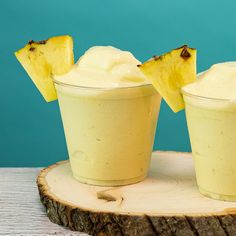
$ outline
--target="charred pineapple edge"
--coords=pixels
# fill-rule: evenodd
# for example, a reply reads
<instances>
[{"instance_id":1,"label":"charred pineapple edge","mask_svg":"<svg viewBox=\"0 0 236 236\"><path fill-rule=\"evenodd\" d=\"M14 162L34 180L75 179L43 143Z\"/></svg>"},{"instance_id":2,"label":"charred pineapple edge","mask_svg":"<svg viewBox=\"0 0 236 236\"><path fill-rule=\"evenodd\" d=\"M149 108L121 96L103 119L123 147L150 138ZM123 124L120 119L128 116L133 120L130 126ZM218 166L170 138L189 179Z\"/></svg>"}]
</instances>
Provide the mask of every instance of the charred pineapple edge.
<instances>
[{"instance_id":1,"label":"charred pineapple edge","mask_svg":"<svg viewBox=\"0 0 236 236\"><path fill-rule=\"evenodd\" d=\"M159 56L155 55L152 57L147 61L142 64L137 65L138 67L142 67L146 65L145 64L149 63L149 62L154 60L155 61L162 60L162 58L166 56L168 54L174 51L182 49L181 54L180 52L180 57L181 57L186 60L191 57L191 53L187 50L189 49L190 50L196 51L196 48L187 47L189 46L187 45L183 45L183 46L176 48Z\"/></svg>"}]
</instances>

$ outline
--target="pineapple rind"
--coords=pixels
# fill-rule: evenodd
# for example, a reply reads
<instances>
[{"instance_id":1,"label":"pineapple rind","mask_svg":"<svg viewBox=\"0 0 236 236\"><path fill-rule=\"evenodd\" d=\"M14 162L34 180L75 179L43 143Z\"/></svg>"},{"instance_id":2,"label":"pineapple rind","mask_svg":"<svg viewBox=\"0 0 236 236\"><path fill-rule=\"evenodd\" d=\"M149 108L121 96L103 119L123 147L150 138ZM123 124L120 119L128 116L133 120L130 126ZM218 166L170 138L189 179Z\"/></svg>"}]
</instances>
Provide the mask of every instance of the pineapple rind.
<instances>
[{"instance_id":1,"label":"pineapple rind","mask_svg":"<svg viewBox=\"0 0 236 236\"><path fill-rule=\"evenodd\" d=\"M195 81L196 79L196 50L191 48L187 48L187 51L191 56L186 58L180 56L184 48L186 49L186 46L180 48L173 50L170 52L146 62L140 66L141 71L143 72L152 83L159 93L174 112L177 112L185 108L181 92L181 88L186 85Z\"/></svg>"},{"instance_id":2,"label":"pineapple rind","mask_svg":"<svg viewBox=\"0 0 236 236\"><path fill-rule=\"evenodd\" d=\"M74 63L73 48L73 39L69 36L56 36L58 37L53 37L45 41L39 42L30 42L26 46L15 53L15 55L30 77L47 102L49 102L57 99L57 96L52 78L52 74L60 75L68 72L71 68Z\"/></svg>"}]
</instances>

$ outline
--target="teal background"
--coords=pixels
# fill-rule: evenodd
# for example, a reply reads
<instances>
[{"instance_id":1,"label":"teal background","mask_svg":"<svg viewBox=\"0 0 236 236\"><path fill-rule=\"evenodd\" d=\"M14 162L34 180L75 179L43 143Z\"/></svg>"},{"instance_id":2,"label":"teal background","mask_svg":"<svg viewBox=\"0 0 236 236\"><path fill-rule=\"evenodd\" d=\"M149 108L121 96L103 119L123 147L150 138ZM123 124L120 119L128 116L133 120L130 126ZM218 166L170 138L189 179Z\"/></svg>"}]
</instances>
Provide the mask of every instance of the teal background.
<instances>
[{"instance_id":1,"label":"teal background","mask_svg":"<svg viewBox=\"0 0 236 236\"><path fill-rule=\"evenodd\" d=\"M158 55L182 45L187 44L198 49L198 71L204 70L212 64L220 61L235 60L236 30L235 26L236 20L235 8L236 2L232 0L225 1L185 0L178 1L174 0L121 0L117 1L105 0L96 1L86 0L43 0L39 1L21 0L14 1L0 0L0 77L1 81L0 90L0 166L44 166L63 159L67 159L67 152L61 120L57 102L46 104L23 69L12 53L22 47L31 39L40 40L56 35L69 34L74 37L76 60L85 50L94 45L111 45L126 50L130 50L139 60L144 61L154 54ZM161 109L154 149L165 150L190 151L190 146L184 112L174 114L163 101Z\"/></svg>"}]
</instances>

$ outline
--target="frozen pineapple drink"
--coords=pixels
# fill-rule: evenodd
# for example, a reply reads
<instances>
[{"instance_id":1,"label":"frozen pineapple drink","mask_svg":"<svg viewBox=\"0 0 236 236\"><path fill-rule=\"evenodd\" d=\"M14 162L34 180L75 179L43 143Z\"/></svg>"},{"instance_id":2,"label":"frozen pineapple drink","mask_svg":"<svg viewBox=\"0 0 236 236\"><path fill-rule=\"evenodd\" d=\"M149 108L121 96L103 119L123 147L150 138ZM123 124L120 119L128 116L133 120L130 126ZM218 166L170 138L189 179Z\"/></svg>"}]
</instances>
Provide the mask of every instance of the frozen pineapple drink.
<instances>
[{"instance_id":1,"label":"frozen pineapple drink","mask_svg":"<svg viewBox=\"0 0 236 236\"><path fill-rule=\"evenodd\" d=\"M143 180L147 175L154 139L159 108L161 99L159 95L143 74L142 74L137 66L140 63L131 53L111 47L93 47L86 52L67 74L55 77L54 82L56 87L63 123L72 171L75 178L81 182L95 185L114 186L129 184Z\"/></svg>"},{"instance_id":2,"label":"frozen pineapple drink","mask_svg":"<svg viewBox=\"0 0 236 236\"><path fill-rule=\"evenodd\" d=\"M190 138L195 165L197 182L201 193L209 197L221 200L232 201L236 201L236 62L228 62L214 65L209 70L202 74L196 82L183 88L183 94L186 107L186 114Z\"/></svg>"}]
</instances>

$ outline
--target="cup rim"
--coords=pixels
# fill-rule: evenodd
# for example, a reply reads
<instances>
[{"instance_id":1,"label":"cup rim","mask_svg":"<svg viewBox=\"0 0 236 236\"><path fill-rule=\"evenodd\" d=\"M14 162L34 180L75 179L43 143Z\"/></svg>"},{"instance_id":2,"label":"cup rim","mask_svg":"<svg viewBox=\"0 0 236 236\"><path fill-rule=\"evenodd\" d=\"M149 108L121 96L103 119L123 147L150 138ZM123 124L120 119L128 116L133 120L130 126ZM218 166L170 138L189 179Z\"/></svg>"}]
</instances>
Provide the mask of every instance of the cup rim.
<instances>
[{"instance_id":1,"label":"cup rim","mask_svg":"<svg viewBox=\"0 0 236 236\"><path fill-rule=\"evenodd\" d=\"M147 87L152 87L156 90L152 84L152 83L137 85L133 86L121 87L95 87L83 86L71 84L62 82L58 80L53 77L52 78L52 79L54 83L55 84L66 87L80 89L87 89L99 91L103 91L116 90L120 90L131 89Z\"/></svg>"},{"instance_id":2,"label":"cup rim","mask_svg":"<svg viewBox=\"0 0 236 236\"><path fill-rule=\"evenodd\" d=\"M208 97L200 95L195 95L197 94L190 93L183 89L181 89L182 96L183 95L184 95L188 97L191 97L197 99L209 101L223 102L227 102L236 103L236 99L230 99L226 98L228 99L222 98L216 98Z\"/></svg>"}]
</instances>

